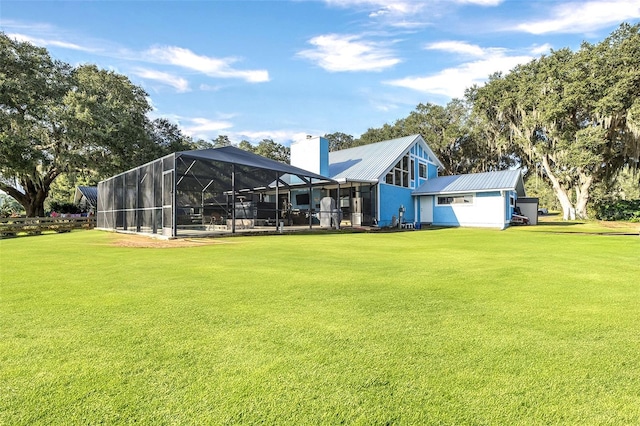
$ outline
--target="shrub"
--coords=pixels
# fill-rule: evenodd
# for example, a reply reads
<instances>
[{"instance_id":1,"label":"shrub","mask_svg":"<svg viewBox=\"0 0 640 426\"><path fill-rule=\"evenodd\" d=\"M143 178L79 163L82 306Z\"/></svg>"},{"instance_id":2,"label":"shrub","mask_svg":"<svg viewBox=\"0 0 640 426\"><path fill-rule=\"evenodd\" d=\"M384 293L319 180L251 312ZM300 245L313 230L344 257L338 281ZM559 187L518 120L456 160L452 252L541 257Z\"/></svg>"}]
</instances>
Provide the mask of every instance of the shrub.
<instances>
[{"instance_id":1,"label":"shrub","mask_svg":"<svg viewBox=\"0 0 640 426\"><path fill-rule=\"evenodd\" d=\"M68 202L64 202L52 201L50 205L50 210L57 213L64 214L75 214L82 213L82 209L78 206L73 203Z\"/></svg>"},{"instance_id":2,"label":"shrub","mask_svg":"<svg viewBox=\"0 0 640 426\"><path fill-rule=\"evenodd\" d=\"M640 199L638 200L619 200L614 202L598 204L596 208L596 217L601 220L612 221L623 221L640 222Z\"/></svg>"}]
</instances>

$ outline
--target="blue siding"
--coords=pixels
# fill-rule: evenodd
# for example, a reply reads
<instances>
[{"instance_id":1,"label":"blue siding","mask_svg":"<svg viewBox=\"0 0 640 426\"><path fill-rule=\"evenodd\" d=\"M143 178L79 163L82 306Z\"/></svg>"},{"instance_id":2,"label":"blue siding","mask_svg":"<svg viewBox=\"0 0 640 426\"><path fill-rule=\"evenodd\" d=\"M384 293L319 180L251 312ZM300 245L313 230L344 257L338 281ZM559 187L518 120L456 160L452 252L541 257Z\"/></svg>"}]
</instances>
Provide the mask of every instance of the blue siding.
<instances>
[{"instance_id":1,"label":"blue siding","mask_svg":"<svg viewBox=\"0 0 640 426\"><path fill-rule=\"evenodd\" d=\"M414 205L414 200L411 194L412 192L411 188L406 188L385 184L380 184L380 199L379 226L390 226L392 223L392 218L394 215L398 219L398 211L401 205L405 206L404 222L415 222L416 216Z\"/></svg>"},{"instance_id":2,"label":"blue siding","mask_svg":"<svg viewBox=\"0 0 640 426\"><path fill-rule=\"evenodd\" d=\"M460 226L458 219L452 207L448 206L435 206L436 200L434 196L433 221L433 223L438 225L447 226Z\"/></svg>"},{"instance_id":3,"label":"blue siding","mask_svg":"<svg viewBox=\"0 0 640 426\"><path fill-rule=\"evenodd\" d=\"M507 191L505 199L505 206L506 214L505 219L506 221L510 221L512 216L513 215L515 210L514 207L511 207L510 202L510 197L513 196L517 203L517 192L515 191Z\"/></svg>"},{"instance_id":4,"label":"blue siding","mask_svg":"<svg viewBox=\"0 0 640 426\"><path fill-rule=\"evenodd\" d=\"M438 177L438 171L437 166L432 164L428 164L428 179L432 179Z\"/></svg>"},{"instance_id":5,"label":"blue siding","mask_svg":"<svg viewBox=\"0 0 640 426\"><path fill-rule=\"evenodd\" d=\"M329 176L329 144L328 140L323 137L319 137L320 147L320 167L319 174L325 176Z\"/></svg>"}]
</instances>

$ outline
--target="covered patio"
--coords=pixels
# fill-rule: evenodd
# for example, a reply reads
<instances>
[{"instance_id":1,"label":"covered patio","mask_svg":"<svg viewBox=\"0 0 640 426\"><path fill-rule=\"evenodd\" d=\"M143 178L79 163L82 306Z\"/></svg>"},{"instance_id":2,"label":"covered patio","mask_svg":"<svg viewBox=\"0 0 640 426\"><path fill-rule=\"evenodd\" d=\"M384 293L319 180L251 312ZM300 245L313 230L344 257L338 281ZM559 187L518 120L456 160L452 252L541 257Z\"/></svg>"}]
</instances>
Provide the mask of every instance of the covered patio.
<instances>
[{"instance_id":1,"label":"covered patio","mask_svg":"<svg viewBox=\"0 0 640 426\"><path fill-rule=\"evenodd\" d=\"M97 228L102 229L176 237L281 230L285 227L304 229L327 224L337 226L339 221L326 220L337 213L328 202L325 209L321 209L322 186L337 185L335 180L231 146L220 148L178 152L161 158L103 181L98 184L98 201Z\"/></svg>"}]
</instances>

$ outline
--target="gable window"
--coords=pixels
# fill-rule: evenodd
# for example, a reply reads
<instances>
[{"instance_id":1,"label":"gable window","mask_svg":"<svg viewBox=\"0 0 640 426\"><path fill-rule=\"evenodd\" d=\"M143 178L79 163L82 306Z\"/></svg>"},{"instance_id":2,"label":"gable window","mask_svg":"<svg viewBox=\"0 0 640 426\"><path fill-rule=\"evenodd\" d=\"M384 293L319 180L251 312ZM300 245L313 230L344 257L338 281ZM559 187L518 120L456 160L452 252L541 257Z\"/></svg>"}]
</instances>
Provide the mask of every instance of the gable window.
<instances>
[{"instance_id":1,"label":"gable window","mask_svg":"<svg viewBox=\"0 0 640 426\"><path fill-rule=\"evenodd\" d=\"M427 165L423 163L419 163L419 177L422 178L427 178Z\"/></svg>"},{"instance_id":2,"label":"gable window","mask_svg":"<svg viewBox=\"0 0 640 426\"><path fill-rule=\"evenodd\" d=\"M409 187L410 177L410 165L414 161L410 161L409 154L406 154L389 172L385 178L385 182L392 185L405 187Z\"/></svg>"},{"instance_id":3,"label":"gable window","mask_svg":"<svg viewBox=\"0 0 640 426\"><path fill-rule=\"evenodd\" d=\"M473 204L473 195L455 195L453 196L437 196L437 204L440 205L465 204Z\"/></svg>"},{"instance_id":4,"label":"gable window","mask_svg":"<svg viewBox=\"0 0 640 426\"><path fill-rule=\"evenodd\" d=\"M385 183L393 185L394 179L394 177L392 173L388 173L385 178Z\"/></svg>"}]
</instances>

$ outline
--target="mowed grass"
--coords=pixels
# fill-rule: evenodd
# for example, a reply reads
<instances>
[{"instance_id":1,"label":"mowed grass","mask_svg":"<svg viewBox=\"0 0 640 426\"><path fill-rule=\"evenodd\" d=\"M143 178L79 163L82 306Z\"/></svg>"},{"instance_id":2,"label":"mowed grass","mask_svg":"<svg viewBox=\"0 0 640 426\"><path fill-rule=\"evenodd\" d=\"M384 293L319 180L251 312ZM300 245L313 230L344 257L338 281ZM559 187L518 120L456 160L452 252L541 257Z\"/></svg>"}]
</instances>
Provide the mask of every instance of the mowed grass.
<instances>
[{"instance_id":1,"label":"mowed grass","mask_svg":"<svg viewBox=\"0 0 640 426\"><path fill-rule=\"evenodd\" d=\"M0 310L0 424L364 424L640 424L640 237L561 234L562 226L509 228L505 230L444 229L384 234L323 234L222 238L192 247L142 248L116 246L119 235L94 231L0 240L1 269Z\"/></svg>"}]
</instances>

